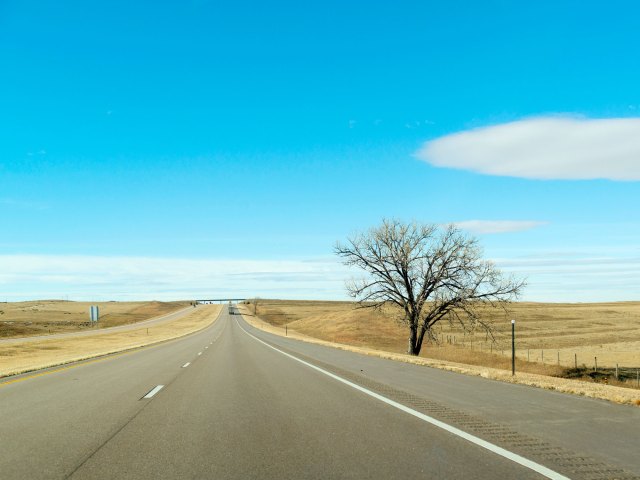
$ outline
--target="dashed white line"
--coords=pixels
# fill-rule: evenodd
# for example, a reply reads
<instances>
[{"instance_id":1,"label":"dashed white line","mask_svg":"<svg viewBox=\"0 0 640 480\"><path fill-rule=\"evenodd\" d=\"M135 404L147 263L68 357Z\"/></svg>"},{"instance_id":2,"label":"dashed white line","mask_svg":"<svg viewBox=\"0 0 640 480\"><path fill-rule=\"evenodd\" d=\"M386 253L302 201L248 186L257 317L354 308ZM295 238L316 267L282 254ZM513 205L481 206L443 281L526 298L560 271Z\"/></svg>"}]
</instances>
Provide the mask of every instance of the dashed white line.
<instances>
[{"instance_id":1,"label":"dashed white line","mask_svg":"<svg viewBox=\"0 0 640 480\"><path fill-rule=\"evenodd\" d=\"M202 355L202 352L198 352L197 356L198 354L198 356Z\"/></svg>"},{"instance_id":2,"label":"dashed white line","mask_svg":"<svg viewBox=\"0 0 640 480\"><path fill-rule=\"evenodd\" d=\"M257 341L289 358L309 367L359 391L384 403L455 435L516 463L532 470L552 480L570 480L569 478L544 466L519 455L445 423L401 404L332 373L283 351L271 345L256 337L243 328L236 319L238 325L242 331Z\"/></svg>"},{"instance_id":3,"label":"dashed white line","mask_svg":"<svg viewBox=\"0 0 640 480\"><path fill-rule=\"evenodd\" d=\"M183 368L185 368L189 366L190 364L190 362L185 363L182 367Z\"/></svg>"},{"instance_id":4,"label":"dashed white line","mask_svg":"<svg viewBox=\"0 0 640 480\"><path fill-rule=\"evenodd\" d=\"M161 390L164 386L165 385L158 385L155 387L150 391L142 398L147 399L151 398Z\"/></svg>"}]
</instances>

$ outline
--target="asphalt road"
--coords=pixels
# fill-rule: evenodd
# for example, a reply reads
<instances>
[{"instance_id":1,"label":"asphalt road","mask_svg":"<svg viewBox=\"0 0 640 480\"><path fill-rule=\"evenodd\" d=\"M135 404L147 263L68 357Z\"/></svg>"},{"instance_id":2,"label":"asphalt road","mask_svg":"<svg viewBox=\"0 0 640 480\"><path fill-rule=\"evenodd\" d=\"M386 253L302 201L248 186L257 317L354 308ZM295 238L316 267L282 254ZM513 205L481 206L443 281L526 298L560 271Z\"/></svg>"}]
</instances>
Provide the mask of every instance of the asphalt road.
<instances>
[{"instance_id":1,"label":"asphalt road","mask_svg":"<svg viewBox=\"0 0 640 480\"><path fill-rule=\"evenodd\" d=\"M224 313L216 323L199 333L167 343L49 373L44 371L0 382L0 479L72 478L76 479L167 478L206 479L361 478L518 479L541 478L632 478L640 473L638 446L639 409L374 358L277 337L252 328L238 316Z\"/></svg>"}]
</instances>

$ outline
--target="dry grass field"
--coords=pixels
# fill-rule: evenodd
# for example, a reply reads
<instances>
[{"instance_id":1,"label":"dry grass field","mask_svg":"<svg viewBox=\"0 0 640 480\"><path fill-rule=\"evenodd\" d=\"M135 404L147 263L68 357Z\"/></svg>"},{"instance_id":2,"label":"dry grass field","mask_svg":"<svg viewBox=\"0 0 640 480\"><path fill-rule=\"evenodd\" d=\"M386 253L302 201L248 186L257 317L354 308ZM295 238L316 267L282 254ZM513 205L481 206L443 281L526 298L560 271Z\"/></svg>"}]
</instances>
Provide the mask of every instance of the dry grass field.
<instances>
[{"instance_id":1,"label":"dry grass field","mask_svg":"<svg viewBox=\"0 0 640 480\"><path fill-rule=\"evenodd\" d=\"M64 333L95 328L104 328L133 323L175 311L188 306L190 302L100 302L96 303L53 300L44 300L25 302L6 302L0 303L0 338L21 337L59 333ZM100 312L100 320L96 326L89 325L89 309L91 305L98 305Z\"/></svg>"},{"instance_id":2,"label":"dry grass field","mask_svg":"<svg viewBox=\"0 0 640 480\"><path fill-rule=\"evenodd\" d=\"M640 368L640 302L573 304L514 303L508 312L488 312L494 324L495 336L493 341L483 332L464 332L445 323L436 328L438 342L430 342L423 345L422 357L507 370L511 368L510 357L511 328L510 321L516 319L517 371L556 376L577 376L624 386L636 387L636 368ZM258 300L257 315L272 325L282 327L322 340L397 353L406 353L407 327L394 322L390 312L383 313L366 309L356 309L352 302ZM614 374L616 363L620 366L621 382L615 381ZM598 374L593 372L597 356ZM253 313L255 305L248 305L248 311ZM574 372L576 357L579 369Z\"/></svg>"},{"instance_id":3,"label":"dry grass field","mask_svg":"<svg viewBox=\"0 0 640 480\"><path fill-rule=\"evenodd\" d=\"M222 307L221 305L203 305L190 311L176 319L160 323L151 327L141 327L125 331L121 331L78 337L45 339L8 345L0 347L0 377L68 363L80 360L136 348L180 337L197 331L209 325L217 319Z\"/></svg>"}]
</instances>

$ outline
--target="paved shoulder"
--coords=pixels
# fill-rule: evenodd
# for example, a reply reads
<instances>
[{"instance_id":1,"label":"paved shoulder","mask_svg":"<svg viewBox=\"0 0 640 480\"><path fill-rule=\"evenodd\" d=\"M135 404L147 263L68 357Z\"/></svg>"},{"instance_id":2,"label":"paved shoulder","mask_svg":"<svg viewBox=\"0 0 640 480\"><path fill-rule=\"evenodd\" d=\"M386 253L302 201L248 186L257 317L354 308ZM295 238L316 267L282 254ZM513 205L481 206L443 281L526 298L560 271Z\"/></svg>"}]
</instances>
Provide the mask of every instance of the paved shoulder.
<instances>
[{"instance_id":1,"label":"paved shoulder","mask_svg":"<svg viewBox=\"0 0 640 480\"><path fill-rule=\"evenodd\" d=\"M640 409L521 385L509 384L472 376L378 358L295 340L267 333L242 322L246 329L259 338L276 347L401 403L451 425L576 478L606 479L611 478L635 478L640 475L640 458L634 453L637 447L637 426L640 422Z\"/></svg>"}]
</instances>

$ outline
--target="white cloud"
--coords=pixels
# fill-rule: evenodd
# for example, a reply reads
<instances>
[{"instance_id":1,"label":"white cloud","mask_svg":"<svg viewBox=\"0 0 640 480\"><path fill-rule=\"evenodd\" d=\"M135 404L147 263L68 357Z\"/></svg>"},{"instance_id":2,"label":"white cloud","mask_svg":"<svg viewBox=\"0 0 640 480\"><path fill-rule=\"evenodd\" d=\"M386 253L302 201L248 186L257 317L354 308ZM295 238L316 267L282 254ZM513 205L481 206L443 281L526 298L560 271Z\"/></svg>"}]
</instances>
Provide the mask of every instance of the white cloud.
<instances>
[{"instance_id":1,"label":"white cloud","mask_svg":"<svg viewBox=\"0 0 640 480\"><path fill-rule=\"evenodd\" d=\"M68 298L72 300L166 300L231 297L236 298L258 296L265 298L317 299L347 299L343 281L356 273L339 263L338 259L332 257L284 261L266 260L239 260L61 255L0 255L0 301L53 298ZM523 300L546 301L587 301L640 300L640 252L633 250L610 256L571 251L562 253L539 252L537 256L517 257L490 257L507 273L529 278Z\"/></svg>"},{"instance_id":2,"label":"white cloud","mask_svg":"<svg viewBox=\"0 0 640 480\"><path fill-rule=\"evenodd\" d=\"M534 221L519 221L497 220L492 221L482 220L467 220L469 221L455 222L455 225L474 234L491 234L517 232L529 230L546 224L546 222Z\"/></svg>"},{"instance_id":3,"label":"white cloud","mask_svg":"<svg viewBox=\"0 0 640 480\"><path fill-rule=\"evenodd\" d=\"M595 254L568 252L564 255L541 255L536 258L493 258L495 262L504 272L527 278L528 283L523 299L535 301L575 302L640 301L640 257L632 255L634 252L629 251L624 255L610 257Z\"/></svg>"},{"instance_id":4,"label":"white cloud","mask_svg":"<svg viewBox=\"0 0 640 480\"><path fill-rule=\"evenodd\" d=\"M338 259L273 261L267 260L240 260L89 256L71 255L0 255L0 297L16 299L33 298L59 298L107 300L146 299L166 300L216 296L250 296L300 298L345 298L344 281L347 276L346 268L339 263Z\"/></svg>"},{"instance_id":5,"label":"white cloud","mask_svg":"<svg viewBox=\"0 0 640 480\"><path fill-rule=\"evenodd\" d=\"M467 170L490 175L518 177L533 179L603 179L632 181L640 179L640 118L589 119L561 117L538 117L504 124L474 129L445 136L425 143L415 156L435 166Z\"/></svg>"}]
</instances>

